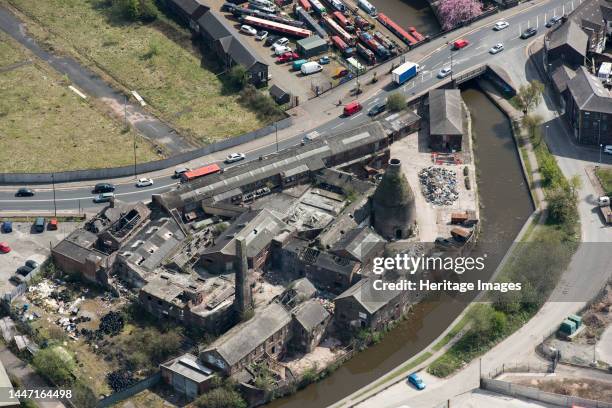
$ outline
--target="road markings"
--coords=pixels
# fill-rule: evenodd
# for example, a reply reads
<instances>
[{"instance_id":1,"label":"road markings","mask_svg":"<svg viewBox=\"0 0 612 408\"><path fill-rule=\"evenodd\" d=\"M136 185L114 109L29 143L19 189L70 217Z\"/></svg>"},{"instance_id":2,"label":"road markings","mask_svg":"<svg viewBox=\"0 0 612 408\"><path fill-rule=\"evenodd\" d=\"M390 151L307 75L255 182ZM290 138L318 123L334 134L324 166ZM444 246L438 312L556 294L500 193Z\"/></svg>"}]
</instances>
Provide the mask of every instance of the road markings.
<instances>
[{"instance_id":1,"label":"road markings","mask_svg":"<svg viewBox=\"0 0 612 408\"><path fill-rule=\"evenodd\" d=\"M142 189L129 192L121 193L116 193L115 196L124 196L136 194L151 191L165 189L171 186L159 186L154 188L148 189ZM55 200L51 199L42 199L20 200L0 200L0 203L17 203L40 202L52 202ZM93 200L93 198L97 196L97 194L83 197L62 198L58 198L54 201L68 201L89 200Z\"/></svg>"},{"instance_id":2,"label":"road markings","mask_svg":"<svg viewBox=\"0 0 612 408\"><path fill-rule=\"evenodd\" d=\"M363 114L363 112L359 113L350 118L349 120L353 120L357 118Z\"/></svg>"},{"instance_id":3,"label":"road markings","mask_svg":"<svg viewBox=\"0 0 612 408\"><path fill-rule=\"evenodd\" d=\"M332 130L333 130L343 125L345 123L343 122L340 123L330 128Z\"/></svg>"}]
</instances>

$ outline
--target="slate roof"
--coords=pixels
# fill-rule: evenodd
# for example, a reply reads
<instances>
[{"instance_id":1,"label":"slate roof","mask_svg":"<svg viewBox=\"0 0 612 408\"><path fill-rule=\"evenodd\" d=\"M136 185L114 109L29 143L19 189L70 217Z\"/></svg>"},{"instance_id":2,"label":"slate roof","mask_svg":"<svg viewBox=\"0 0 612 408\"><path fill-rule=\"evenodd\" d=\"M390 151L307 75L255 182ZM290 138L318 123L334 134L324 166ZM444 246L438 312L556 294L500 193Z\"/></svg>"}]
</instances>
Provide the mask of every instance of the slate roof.
<instances>
[{"instance_id":1,"label":"slate roof","mask_svg":"<svg viewBox=\"0 0 612 408\"><path fill-rule=\"evenodd\" d=\"M179 8L188 15L192 18L197 19L204 13L209 10L209 7L201 3L197 0L171 0L175 5L175 6Z\"/></svg>"},{"instance_id":2,"label":"slate roof","mask_svg":"<svg viewBox=\"0 0 612 408\"><path fill-rule=\"evenodd\" d=\"M340 253L341 251L345 251L351 255L356 260L360 262L364 262L364 260L371 258L374 253L378 252L383 248L386 241L369 227L363 227L354 229L344 234L341 239L332 246L330 252L335 253Z\"/></svg>"},{"instance_id":3,"label":"slate roof","mask_svg":"<svg viewBox=\"0 0 612 408\"><path fill-rule=\"evenodd\" d=\"M292 312L295 319L307 332L311 332L315 328L326 320L330 315L328 311L324 308L318 300L312 299L297 306Z\"/></svg>"},{"instance_id":4,"label":"slate roof","mask_svg":"<svg viewBox=\"0 0 612 408\"><path fill-rule=\"evenodd\" d=\"M565 44L569 46L581 55L585 57L588 47L588 36L580 27L578 23L573 20L569 20L550 34L549 40L550 40L548 48L551 50L559 47Z\"/></svg>"},{"instance_id":5,"label":"slate roof","mask_svg":"<svg viewBox=\"0 0 612 408\"><path fill-rule=\"evenodd\" d=\"M213 373L210 369L201 364L197 357L188 353L162 364L162 366L173 372L182 376L198 384L210 378Z\"/></svg>"},{"instance_id":6,"label":"slate roof","mask_svg":"<svg viewBox=\"0 0 612 408\"><path fill-rule=\"evenodd\" d=\"M575 77L568 82L568 89L574 100L581 110L612 114L612 93L603 86L599 79L588 72L585 67L580 67L577 71Z\"/></svg>"},{"instance_id":7,"label":"slate roof","mask_svg":"<svg viewBox=\"0 0 612 408\"><path fill-rule=\"evenodd\" d=\"M436 89L429 92L429 108L430 134L435 135L463 135L463 118L460 91L455 89L451 90L443 89Z\"/></svg>"},{"instance_id":8,"label":"slate roof","mask_svg":"<svg viewBox=\"0 0 612 408\"><path fill-rule=\"evenodd\" d=\"M254 317L247 321L236 326L214 341L204 352L215 351L231 366L240 361L261 345L271 336L286 326L291 322L291 315L286 311L284 307L276 303L272 303L255 313Z\"/></svg>"},{"instance_id":9,"label":"slate roof","mask_svg":"<svg viewBox=\"0 0 612 408\"><path fill-rule=\"evenodd\" d=\"M398 296L401 292L400 290L374 290L373 285L373 279L369 278L366 278L361 280L339 295L334 300L336 301L341 299L350 298L354 299L359 304L367 311L371 314L373 314L381 308L388 304L393 299Z\"/></svg>"},{"instance_id":10,"label":"slate roof","mask_svg":"<svg viewBox=\"0 0 612 408\"><path fill-rule=\"evenodd\" d=\"M290 288L294 290L297 294L302 296L305 298L311 298L316 293L316 289L313 285L308 278L301 278L291 283Z\"/></svg>"}]
</instances>

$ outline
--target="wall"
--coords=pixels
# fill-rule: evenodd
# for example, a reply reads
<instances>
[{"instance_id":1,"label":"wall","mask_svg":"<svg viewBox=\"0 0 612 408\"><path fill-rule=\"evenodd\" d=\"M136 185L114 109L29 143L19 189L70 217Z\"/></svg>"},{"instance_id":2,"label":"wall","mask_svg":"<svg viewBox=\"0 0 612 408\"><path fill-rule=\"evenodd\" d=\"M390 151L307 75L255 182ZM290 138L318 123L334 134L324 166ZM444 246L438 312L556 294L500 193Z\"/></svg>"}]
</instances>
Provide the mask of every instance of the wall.
<instances>
[{"instance_id":1,"label":"wall","mask_svg":"<svg viewBox=\"0 0 612 408\"><path fill-rule=\"evenodd\" d=\"M582 398L544 392L535 388L514 384L500 380L488 379L481 379L481 388L489 391L514 397L518 397L527 398L545 403L568 407L574 405L586 408L612 408L612 403L603 402L590 400Z\"/></svg>"},{"instance_id":2,"label":"wall","mask_svg":"<svg viewBox=\"0 0 612 408\"><path fill-rule=\"evenodd\" d=\"M0 173L0 184L17 184L52 183L54 179L55 183L107 179L130 176L134 174L134 165L116 167L114 168L81 170L52 173ZM141 174L156 171L175 166L215 152L231 148L260 138L275 132L276 128L273 124L257 130L235 137L219 141L166 159L144 163L136 164L136 173ZM279 130L292 126L292 118L289 117L275 123Z\"/></svg>"},{"instance_id":3,"label":"wall","mask_svg":"<svg viewBox=\"0 0 612 408\"><path fill-rule=\"evenodd\" d=\"M97 405L97 408L104 408L109 407L138 393L159 383L161 379L161 373L157 372L151 376L144 379L136 383L128 388L115 393L105 398L100 400Z\"/></svg>"}]
</instances>

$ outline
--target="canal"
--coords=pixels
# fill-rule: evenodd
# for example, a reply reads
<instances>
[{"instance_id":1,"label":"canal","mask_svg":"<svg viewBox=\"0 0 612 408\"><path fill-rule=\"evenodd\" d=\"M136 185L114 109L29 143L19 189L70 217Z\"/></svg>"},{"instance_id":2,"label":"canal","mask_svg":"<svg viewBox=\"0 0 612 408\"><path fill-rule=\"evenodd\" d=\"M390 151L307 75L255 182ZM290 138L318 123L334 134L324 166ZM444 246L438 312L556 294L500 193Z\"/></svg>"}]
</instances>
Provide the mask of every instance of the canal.
<instances>
[{"instance_id":1,"label":"canal","mask_svg":"<svg viewBox=\"0 0 612 408\"><path fill-rule=\"evenodd\" d=\"M387 15L403 28L414 27L423 35L431 35L436 34L442 30L434 14L426 0L369 0L376 7L378 11Z\"/></svg>"},{"instance_id":2,"label":"canal","mask_svg":"<svg viewBox=\"0 0 612 408\"><path fill-rule=\"evenodd\" d=\"M485 273L490 276L529 216L534 210L512 135L509 120L478 88L468 87L462 91L462 96L472 114L472 126L475 140L474 147L478 172L481 210L481 232L478 243L474 249L473 257L487 254L487 266ZM440 335L465 307L465 303L456 300L446 299L427 302L417 305L406 320L384 337L381 342L356 355L331 375L320 382L311 385L291 396L271 402L267 407L276 408L322 408L339 400L385 374L423 349ZM485 279L489 276L480 276Z\"/></svg>"}]
</instances>

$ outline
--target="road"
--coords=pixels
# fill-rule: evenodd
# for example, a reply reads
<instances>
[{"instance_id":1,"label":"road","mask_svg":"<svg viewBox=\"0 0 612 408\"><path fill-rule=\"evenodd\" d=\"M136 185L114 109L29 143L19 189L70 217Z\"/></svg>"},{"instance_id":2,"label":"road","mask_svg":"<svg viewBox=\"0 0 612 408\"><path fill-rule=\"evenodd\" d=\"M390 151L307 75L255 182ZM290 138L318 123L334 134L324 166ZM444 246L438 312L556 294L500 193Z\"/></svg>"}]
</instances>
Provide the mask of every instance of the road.
<instances>
[{"instance_id":1,"label":"road","mask_svg":"<svg viewBox=\"0 0 612 408\"><path fill-rule=\"evenodd\" d=\"M581 244L549 300L534 318L515 333L483 356L481 360L475 360L458 373L447 379L439 379L423 372L422 376L427 384L427 390L419 392L404 382L399 383L355 406L362 408L393 408L406 404L412 408L431 408L439 405L479 386L480 371L485 374L499 368L504 364L525 363L542 363L535 355L535 347L556 328L559 323L570 314L575 313L603 287L606 281L612 278L610 244L612 240L612 228L604 226L594 204L596 193L585 173L585 167L599 160L598 152L574 145L566 123L559 117L548 88L542 101L535 111L544 118L545 139L566 178L577 176L583 181L579 192L578 207L581 223ZM532 63L528 62L526 54L516 52L510 74L522 83L532 79L542 80Z\"/></svg>"},{"instance_id":2,"label":"road","mask_svg":"<svg viewBox=\"0 0 612 408\"><path fill-rule=\"evenodd\" d=\"M560 15L573 9L579 0L550 0L542 2L523 5L496 15L477 23L460 36L470 42L470 46L458 51L451 51L446 43L460 38L456 35L450 35L435 40L422 48L428 47L425 56L419 48L409 52L405 58L409 61L413 55L421 67L421 74L398 89L408 97L427 90L441 81L437 76L437 72L443 67L449 66L452 53L453 71L458 73L476 65L492 61L507 68L513 61L516 51L522 52L532 39L524 40L519 38L520 32L529 26L538 27L538 36L544 33L544 22L553 15ZM391 85L389 76L379 75L378 89L360 100L365 110L348 118L340 117L341 107L334 108L330 120L310 130L291 135L278 141L279 150L299 143L306 134L323 134L341 131L372 120L367 114L367 110L374 105L385 100L388 94L399 90ZM52 187L48 186L32 186L37 192L36 196L29 198L18 198L14 196L17 186L0 186L0 207L5 211L50 211L54 209ZM58 210L85 210L94 211L103 205L93 203L92 187L95 182L74 184L56 185L56 205ZM136 188L133 180L125 179L117 183L116 195L122 200L132 202L150 200L151 193L160 193L174 187L177 181L171 178L168 171L163 174L150 175L156 180L154 186L146 188ZM247 152L247 160L254 160L260 156L274 152L278 146L274 143ZM312 114L330 104L333 96L329 95L307 103ZM491 29L494 22L502 18L509 22L511 26L497 33ZM504 44L505 50L494 56L490 55L488 49L500 41ZM220 161L229 152L219 152L199 160ZM0 27L13 24L6 16L0 7ZM51 56L46 56L50 63L57 63L63 66L69 66L72 62L57 59ZM597 153L584 148L581 154L586 155L588 159L597 160ZM398 59L388 62L379 69L380 73L387 71L391 63L398 63ZM24 31L13 25L11 30L18 37ZM21 39L29 48L33 46L30 39L26 37ZM353 86L353 82L337 92L344 91ZM612 158L605 156L605 160L612 163ZM45 51L35 48L37 53L45 53ZM99 81L99 78L88 78L93 81Z\"/></svg>"}]
</instances>

